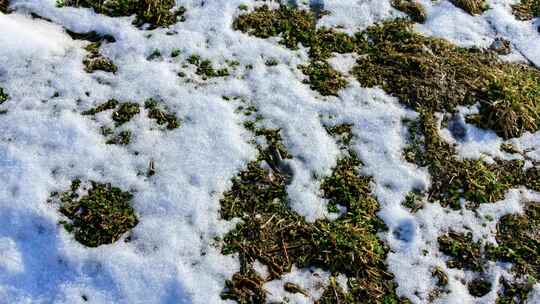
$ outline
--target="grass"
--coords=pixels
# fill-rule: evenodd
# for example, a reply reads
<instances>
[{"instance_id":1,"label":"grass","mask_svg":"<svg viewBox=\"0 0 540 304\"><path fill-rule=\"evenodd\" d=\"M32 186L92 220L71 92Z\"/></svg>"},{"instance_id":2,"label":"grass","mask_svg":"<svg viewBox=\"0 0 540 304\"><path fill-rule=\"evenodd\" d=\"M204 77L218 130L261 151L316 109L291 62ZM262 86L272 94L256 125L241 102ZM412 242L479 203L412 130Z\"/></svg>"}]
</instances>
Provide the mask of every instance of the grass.
<instances>
[{"instance_id":1,"label":"grass","mask_svg":"<svg viewBox=\"0 0 540 304\"><path fill-rule=\"evenodd\" d=\"M99 53L99 49L101 45L101 42L95 42L89 44L85 49L89 54L83 59L83 63L85 67L85 72L92 73L96 71L101 71L113 73L117 72L117 66L108 58Z\"/></svg>"},{"instance_id":2,"label":"grass","mask_svg":"<svg viewBox=\"0 0 540 304\"><path fill-rule=\"evenodd\" d=\"M424 23L426 19L427 15L425 9L420 3L415 0L393 0L391 3L393 7L405 13L412 21L420 23Z\"/></svg>"},{"instance_id":3,"label":"grass","mask_svg":"<svg viewBox=\"0 0 540 304\"><path fill-rule=\"evenodd\" d=\"M338 32L332 29L322 28L316 29L316 16L311 11L295 9L282 5L277 9L271 9L264 5L251 12L238 16L233 23L234 28L259 38L281 37L280 43L289 48L295 50L301 45L309 48L310 64L298 66L302 72L309 77L308 82L311 88L324 96L337 95L339 91L346 86L347 82L343 76L326 62L334 53L344 54L353 52L356 46L354 38L344 33Z\"/></svg>"},{"instance_id":4,"label":"grass","mask_svg":"<svg viewBox=\"0 0 540 304\"><path fill-rule=\"evenodd\" d=\"M78 191L82 188L82 184L80 180L73 180L70 190L60 193L52 193L50 202L57 202L59 206L59 211L68 219L60 222L68 232L72 233L77 241L88 247L97 247L101 245L114 243L123 235L137 225L138 220L134 210L131 206L132 194L123 191L119 188L107 184L91 181L86 194L81 196Z\"/></svg>"},{"instance_id":5,"label":"grass","mask_svg":"<svg viewBox=\"0 0 540 304\"><path fill-rule=\"evenodd\" d=\"M511 6L514 14L518 20L526 21L540 16L540 0L522 0L518 3Z\"/></svg>"},{"instance_id":6,"label":"grass","mask_svg":"<svg viewBox=\"0 0 540 304\"><path fill-rule=\"evenodd\" d=\"M5 13L3 14L7 14L8 13L9 1L10 0L0 0L0 12Z\"/></svg>"},{"instance_id":7,"label":"grass","mask_svg":"<svg viewBox=\"0 0 540 304\"><path fill-rule=\"evenodd\" d=\"M335 221L323 219L311 223L290 209L286 187L288 178L273 166L263 166L264 162L272 164L271 155L275 154L275 150L285 158L293 157L284 150L278 130L258 128L259 119L246 123L247 129L252 131L255 136L265 138L266 145L258 145L259 157L253 161L232 180L232 187L225 193L220 201L220 216L226 220L241 219L242 221L222 239L222 253L227 254L238 253L241 265L240 271L227 281L222 297L242 303L265 303L267 294L263 288L264 282L281 277L291 271L293 265L299 268L319 267L335 274L345 274L348 278L349 289L347 293L342 292L336 295L353 303L355 299L365 298L365 303L398 303L393 277L386 269L385 259L388 252L387 246L377 237L377 233L385 228L384 224L376 215L380 205L371 194L370 178L359 174L360 160L352 153L348 153L339 161L332 174L324 179L321 184L321 195L329 201L329 206L342 205L347 211ZM269 278L262 278L253 271L253 264L257 260L268 267ZM335 284L329 286L320 302L331 303L338 289ZM342 125L328 128L345 138L350 126ZM241 109L248 115L256 115L256 111L250 107Z\"/></svg>"},{"instance_id":8,"label":"grass","mask_svg":"<svg viewBox=\"0 0 540 304\"><path fill-rule=\"evenodd\" d=\"M540 231L540 204L536 203L527 203L524 215L516 214L511 214L503 216L497 225L497 232L496 237L498 246L488 246L487 250L491 258L506 262L510 262L514 264L514 272L520 276L529 276L540 282L540 236L538 232Z\"/></svg>"},{"instance_id":9,"label":"grass","mask_svg":"<svg viewBox=\"0 0 540 304\"><path fill-rule=\"evenodd\" d=\"M371 26L366 31L357 34L359 54L362 54L353 72L363 86L372 87L379 86L388 93L399 98L400 102L416 110L426 108L432 111L453 112L457 106L471 105L478 102L482 105L480 113L473 121L481 127L490 128L505 139L518 136L527 131L536 132L540 126L538 111L540 104L540 71L525 65L505 63L499 60L494 52L458 47L442 39L425 37L412 31L412 25L409 21L398 19ZM494 119L494 117L503 117L503 119Z\"/></svg>"},{"instance_id":10,"label":"grass","mask_svg":"<svg viewBox=\"0 0 540 304\"><path fill-rule=\"evenodd\" d=\"M481 297L485 295L491 291L492 286L491 282L483 278L475 278L467 285L469 293L470 294L476 297Z\"/></svg>"},{"instance_id":11,"label":"grass","mask_svg":"<svg viewBox=\"0 0 540 304\"><path fill-rule=\"evenodd\" d=\"M1 86L0 88L0 105L7 101L8 99L9 101L9 96L4 90Z\"/></svg>"},{"instance_id":12,"label":"grass","mask_svg":"<svg viewBox=\"0 0 540 304\"><path fill-rule=\"evenodd\" d=\"M120 103L118 109L112 113L112 118L115 122L116 126L118 127L128 122L135 116L140 113L140 107L138 103L128 102L124 102L126 103Z\"/></svg>"},{"instance_id":13,"label":"grass","mask_svg":"<svg viewBox=\"0 0 540 304\"><path fill-rule=\"evenodd\" d=\"M160 109L159 105L157 101L153 99L148 99L145 103L144 107L148 112L148 118L155 120L160 125L166 125L166 129L172 130L178 128L180 124L179 120L174 113L168 113L167 111Z\"/></svg>"},{"instance_id":14,"label":"grass","mask_svg":"<svg viewBox=\"0 0 540 304\"><path fill-rule=\"evenodd\" d=\"M211 61L207 59L203 59L198 55L194 54L187 58L188 63L197 66L196 74L202 76L205 81L207 78L218 77L225 77L230 75L230 74L227 68L218 69L214 69Z\"/></svg>"},{"instance_id":15,"label":"grass","mask_svg":"<svg viewBox=\"0 0 540 304\"><path fill-rule=\"evenodd\" d=\"M84 111L80 114L84 115L94 115L101 112L114 109L119 105L118 101L114 99L111 99L106 102L97 106L97 107Z\"/></svg>"},{"instance_id":16,"label":"grass","mask_svg":"<svg viewBox=\"0 0 540 304\"><path fill-rule=\"evenodd\" d=\"M186 11L184 7L173 9L175 5L175 0L59 0L57 5L61 7L66 6L93 8L95 12L113 17L136 15L136 18L133 23L137 26L148 24L150 29L161 27L166 27L185 20L184 15Z\"/></svg>"},{"instance_id":17,"label":"grass","mask_svg":"<svg viewBox=\"0 0 540 304\"><path fill-rule=\"evenodd\" d=\"M452 258L450 258L447 262L448 267L453 268L467 269L479 272L483 271L483 264L484 262L482 258L481 243L477 242L473 242L471 234L466 234L450 232L445 235L439 236L438 241L440 251Z\"/></svg>"},{"instance_id":18,"label":"grass","mask_svg":"<svg viewBox=\"0 0 540 304\"><path fill-rule=\"evenodd\" d=\"M524 170L524 161L518 160L497 160L489 164L480 159L476 160L466 159L458 159L456 149L439 136L437 120L432 112L422 110L418 121L409 123L409 146L405 148L404 153L405 159L420 166L427 167L433 181L430 188L426 194L430 201L437 201L444 206L449 206L455 209L461 208L461 199L466 200L466 207L475 208L480 204L495 202L502 199L509 189L524 185L531 189L536 190L540 189L540 183L537 179L540 175L539 169L535 167Z\"/></svg>"},{"instance_id":19,"label":"grass","mask_svg":"<svg viewBox=\"0 0 540 304\"><path fill-rule=\"evenodd\" d=\"M482 13L489 8L485 0L450 0L454 5L462 9L468 13L472 15L478 15Z\"/></svg>"}]
</instances>

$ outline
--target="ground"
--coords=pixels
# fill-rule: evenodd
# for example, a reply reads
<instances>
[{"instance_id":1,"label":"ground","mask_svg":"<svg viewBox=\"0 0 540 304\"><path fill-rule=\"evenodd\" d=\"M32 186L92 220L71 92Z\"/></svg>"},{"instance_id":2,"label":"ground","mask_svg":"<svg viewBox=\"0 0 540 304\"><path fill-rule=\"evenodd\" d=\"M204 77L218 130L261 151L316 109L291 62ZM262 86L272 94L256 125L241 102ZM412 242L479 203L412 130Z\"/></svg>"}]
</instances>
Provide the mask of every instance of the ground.
<instances>
[{"instance_id":1,"label":"ground","mask_svg":"<svg viewBox=\"0 0 540 304\"><path fill-rule=\"evenodd\" d=\"M530 0L355 0L269 1L247 0L110 0L104 1L0 0L0 273L0 303L224 303L539 303L540 295L540 69L539 1Z\"/></svg>"}]
</instances>

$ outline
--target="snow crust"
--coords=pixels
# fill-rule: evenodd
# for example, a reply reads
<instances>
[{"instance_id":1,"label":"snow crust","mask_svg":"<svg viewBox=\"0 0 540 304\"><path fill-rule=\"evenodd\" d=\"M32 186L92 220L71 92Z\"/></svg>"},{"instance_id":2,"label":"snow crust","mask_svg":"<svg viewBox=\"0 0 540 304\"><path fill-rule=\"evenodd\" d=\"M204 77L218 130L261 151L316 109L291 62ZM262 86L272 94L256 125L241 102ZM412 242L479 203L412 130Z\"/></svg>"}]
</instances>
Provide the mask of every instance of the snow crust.
<instances>
[{"instance_id":1,"label":"snow crust","mask_svg":"<svg viewBox=\"0 0 540 304\"><path fill-rule=\"evenodd\" d=\"M257 106L266 126L281 128L285 146L296 157L290 162L295 174L288 191L292 208L310 221L329 216L319 192L319 182L315 177L329 175L341 151L322 127L326 116L333 123L354 123L354 148L364 164L362 173L373 176L373 191L381 205L380 216L390 229L380 235L393 249L388 258L389 269L396 277L399 295L408 297L416 303L425 303L435 283L430 270L436 265L450 274L450 293L439 301L443 303L480 303L468 295L460 279L470 276L466 271L447 269L435 242L438 235L451 229L472 231L475 237L494 241L495 224L504 214L522 212L521 201L540 201L540 195L524 189L511 189L503 201L481 206L477 213L466 211L449 211L434 203L412 215L400 204L411 189L427 189L431 181L425 169L406 163L401 156L406 134L403 118L414 119L417 115L380 90L362 88L352 78L349 86L336 97L323 98L302 82L305 76L294 67L307 61L306 50L289 51L272 39L262 40L232 30L231 24L240 4L254 4L246 0L177 0L177 4L187 7L186 20L169 28L143 32L131 25L133 17L112 18L96 14L91 9L57 8L54 0L11 0L14 13L0 16L0 85L9 93L8 112L0 117L0 303L85 303L81 296L88 297L88 303L219 303L224 281L239 269L237 256L223 256L213 244L214 238L223 235L235 225L218 219L219 199L231 184L230 180L256 155L248 133L242 126L242 117L221 96L240 96ZM140 220L130 241L88 249L77 243L58 223L60 215L45 203L50 192L65 190L75 177L106 182L135 191L134 206ZM489 1L491 9L480 16L469 16L446 1L421 0L428 12L427 23L416 28L423 33L444 38L463 46L487 47L497 36L511 40L516 58L525 58L540 65L540 40L537 32L538 20L527 22L516 21L509 8L514 1ZM179 129L168 132L159 131L145 115L139 115L123 127L135 133L129 148L106 145L99 126L112 122L103 112L93 120L79 113L111 98L140 102L150 97L159 98L184 121ZM341 26L345 32L354 33L378 21L401 16L386 0L323 1L331 14L322 18L319 26ZM119 67L118 73L85 73L82 63L86 42L71 40L64 29L80 32L94 31L115 36L117 42L104 44L100 50ZM462 158L510 157L500 150L501 139L492 133L467 126L467 138L459 142L443 129L441 133L450 141L455 141ZM310 303L315 300L282 291L283 281L295 282L317 297L330 275L318 270L296 269L281 280L265 284L275 301L287 297L294 303ZM227 59L241 62L230 78L204 81L188 69L189 83L177 77L184 60L195 53L220 65ZM510 141L531 159L540 160L540 132ZM488 272L495 287L500 276L509 274L504 266L492 264ZM331 64L346 71L355 58L335 56ZM146 168L154 160L158 174L150 179L138 173ZM164 56L156 61L146 59L157 48ZM276 58L280 64L272 68L264 65L267 58ZM496 295L492 292L479 301L492 304ZM175 48L182 51L178 59L168 56ZM537 283L531 304L540 299ZM31 19L30 11L50 20ZM486 214L494 220L486 222Z\"/></svg>"}]
</instances>

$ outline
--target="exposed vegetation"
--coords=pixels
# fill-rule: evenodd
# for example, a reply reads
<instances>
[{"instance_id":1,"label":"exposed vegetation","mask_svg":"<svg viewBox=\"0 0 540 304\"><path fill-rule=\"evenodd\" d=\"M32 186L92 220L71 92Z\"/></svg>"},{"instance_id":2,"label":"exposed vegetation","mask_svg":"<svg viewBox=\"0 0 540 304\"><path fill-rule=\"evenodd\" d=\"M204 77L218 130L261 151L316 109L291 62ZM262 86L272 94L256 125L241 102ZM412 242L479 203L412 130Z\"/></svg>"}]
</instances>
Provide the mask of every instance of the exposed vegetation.
<instances>
[{"instance_id":1,"label":"exposed vegetation","mask_svg":"<svg viewBox=\"0 0 540 304\"><path fill-rule=\"evenodd\" d=\"M126 102L124 103L120 103L119 106L118 110L114 111L112 114L112 118L116 123L116 127L120 126L125 123L129 122L134 116L140 113L140 108L139 104L130 102Z\"/></svg>"},{"instance_id":2,"label":"exposed vegetation","mask_svg":"<svg viewBox=\"0 0 540 304\"><path fill-rule=\"evenodd\" d=\"M114 99L111 99L106 102L97 106L97 107L84 111L80 114L85 115L94 115L101 112L114 109L118 106L119 102L118 101Z\"/></svg>"},{"instance_id":3,"label":"exposed vegetation","mask_svg":"<svg viewBox=\"0 0 540 304\"><path fill-rule=\"evenodd\" d=\"M89 247L96 247L105 244L111 244L118 240L123 235L137 225L138 221L134 210L130 204L133 196L129 192L125 192L116 187L106 184L90 181L88 188L84 187L80 180L74 180L71 185L71 189L65 192L52 194L50 201L58 204L59 210L68 220L61 222L66 230L74 235L75 239L82 244Z\"/></svg>"},{"instance_id":4,"label":"exposed vegetation","mask_svg":"<svg viewBox=\"0 0 540 304\"><path fill-rule=\"evenodd\" d=\"M392 0L392 6L408 15L412 21L416 22L421 23L425 22L427 16L424 7L416 0Z\"/></svg>"},{"instance_id":5,"label":"exposed vegetation","mask_svg":"<svg viewBox=\"0 0 540 304\"><path fill-rule=\"evenodd\" d=\"M197 67L196 74L202 76L204 80L210 77L224 77L229 76L229 72L227 68L218 69L214 69L211 61L206 59L202 60L200 56L196 55L192 55L186 60L191 64L195 65Z\"/></svg>"},{"instance_id":6,"label":"exposed vegetation","mask_svg":"<svg viewBox=\"0 0 540 304\"><path fill-rule=\"evenodd\" d=\"M9 99L9 95L6 93L2 87L0 87L0 104L2 104L8 100Z\"/></svg>"},{"instance_id":7,"label":"exposed vegetation","mask_svg":"<svg viewBox=\"0 0 540 304\"><path fill-rule=\"evenodd\" d=\"M452 258L447 261L448 268L463 268L475 271L483 271L483 263L481 251L482 246L480 242L473 242L471 234L465 234L451 232L438 238L439 250Z\"/></svg>"},{"instance_id":8,"label":"exposed vegetation","mask_svg":"<svg viewBox=\"0 0 540 304\"><path fill-rule=\"evenodd\" d=\"M514 271L519 276L532 276L535 280L540 281L540 203L527 203L524 215L516 214L512 214L502 217L497 226L497 234L496 236L498 247L488 246L487 250L490 258L513 263Z\"/></svg>"},{"instance_id":9,"label":"exposed vegetation","mask_svg":"<svg viewBox=\"0 0 540 304\"><path fill-rule=\"evenodd\" d=\"M3 13L8 13L9 1L10 0L0 0L0 12Z\"/></svg>"},{"instance_id":10,"label":"exposed vegetation","mask_svg":"<svg viewBox=\"0 0 540 304\"><path fill-rule=\"evenodd\" d=\"M166 125L166 128L170 130L178 128L180 125L180 123L176 116L161 109L160 109L157 101L153 99L148 99L145 103L145 109L148 110L148 117L155 120L160 125Z\"/></svg>"},{"instance_id":11,"label":"exposed vegetation","mask_svg":"<svg viewBox=\"0 0 540 304\"><path fill-rule=\"evenodd\" d=\"M184 21L185 7L180 7L174 10L175 0L58 0L58 6L65 6L84 7L91 8L98 13L113 17L137 15L133 25L140 26L148 24L150 28L163 27L169 26L180 21Z\"/></svg>"},{"instance_id":12,"label":"exposed vegetation","mask_svg":"<svg viewBox=\"0 0 540 304\"><path fill-rule=\"evenodd\" d=\"M470 14L473 15L477 15L482 13L489 8L485 0L450 0L454 5L464 10Z\"/></svg>"},{"instance_id":13,"label":"exposed vegetation","mask_svg":"<svg viewBox=\"0 0 540 304\"><path fill-rule=\"evenodd\" d=\"M95 71L101 71L115 73L117 69L116 65L108 58L102 55L99 51L100 45L101 47L101 42L95 42L89 44L85 49L89 54L83 59L83 63L85 67L85 71L89 73L93 73Z\"/></svg>"},{"instance_id":14,"label":"exposed vegetation","mask_svg":"<svg viewBox=\"0 0 540 304\"><path fill-rule=\"evenodd\" d=\"M388 249L375 234L385 226L376 216L379 206L377 201L371 196L369 183L370 178L359 175L358 169L360 162L353 153L339 161L332 175L323 181L321 187L323 197L329 200L329 206L342 205L348 210L335 221L321 220L310 223L289 208L286 188L287 178L273 163L272 156L283 147L279 142L279 132L257 128L254 123L248 124L248 128L254 130L256 135L265 137L269 144L265 147L259 146L260 156L234 178L231 189L225 193L221 202L220 214L224 220L238 218L243 221L223 239L223 254L239 253L241 269L227 284L222 298L235 300L240 303L264 303L267 294L262 287L265 281L275 279L290 271L293 265L302 268L314 266L323 268L335 274L344 274L348 276L349 293L340 295L351 303L364 298L366 303L397 303L392 275L386 271L385 259ZM269 268L269 278L262 278L253 272L252 264L257 260ZM335 294L327 290L320 303L329 303ZM263 166L265 161L270 168Z\"/></svg>"},{"instance_id":15,"label":"exposed vegetation","mask_svg":"<svg viewBox=\"0 0 540 304\"><path fill-rule=\"evenodd\" d=\"M406 160L427 167L432 178L431 188L426 192L430 201L438 201L444 206L449 206L456 209L461 208L461 199L466 200L468 207L474 207L482 203L489 203L503 199L505 194L509 189L524 185L534 190L540 189L540 183L537 179L540 175L540 169L533 167L524 171L524 162L520 160L505 161L499 160L489 164L482 160L458 159L455 149L439 135L437 121L433 114L424 110L420 112L420 120L410 123L410 145L405 149L404 153Z\"/></svg>"},{"instance_id":16,"label":"exposed vegetation","mask_svg":"<svg viewBox=\"0 0 540 304\"><path fill-rule=\"evenodd\" d=\"M500 279L502 287L498 294L498 297L495 304L508 304L527 303L528 296L533 288L533 282L519 283L515 283L517 282L512 283L503 278Z\"/></svg>"},{"instance_id":17,"label":"exposed vegetation","mask_svg":"<svg viewBox=\"0 0 540 304\"><path fill-rule=\"evenodd\" d=\"M525 131L536 132L540 127L540 71L528 66L501 62L494 52L458 47L442 39L425 37L412 31L410 22L398 19L373 26L357 36L360 53L364 54L358 61L354 73L362 85L368 87L379 86L387 92L399 98L401 102L417 110L423 108L433 111L453 112L458 105L471 105L480 101L481 112L473 121L483 127L491 128L504 138L519 136Z\"/></svg>"},{"instance_id":18,"label":"exposed vegetation","mask_svg":"<svg viewBox=\"0 0 540 304\"><path fill-rule=\"evenodd\" d=\"M512 6L513 12L517 19L519 20L523 20L523 21L532 19L540 16L540 0L521 0L520 2Z\"/></svg>"},{"instance_id":19,"label":"exposed vegetation","mask_svg":"<svg viewBox=\"0 0 540 304\"><path fill-rule=\"evenodd\" d=\"M339 91L347 85L347 82L343 76L337 71L332 68L327 62L323 61L316 61L309 64L300 66L302 72L310 78L305 82L309 84L311 89L316 91L325 96L337 96Z\"/></svg>"},{"instance_id":20,"label":"exposed vegetation","mask_svg":"<svg viewBox=\"0 0 540 304\"><path fill-rule=\"evenodd\" d=\"M325 61L331 57L333 53L352 53L355 49L355 38L331 29L324 28L316 29L316 17L312 12L288 7L284 5L274 10L265 5L247 14L240 15L233 23L233 28L260 38L281 37L281 43L291 49L297 49L299 45L310 48L309 53L311 61L308 65L299 66L301 70L307 75L312 89L318 91L322 96L336 95L339 90L345 87L347 83L341 74L335 70Z\"/></svg>"},{"instance_id":21,"label":"exposed vegetation","mask_svg":"<svg viewBox=\"0 0 540 304\"><path fill-rule=\"evenodd\" d=\"M491 291L492 286L491 282L483 278L476 278L469 282L469 283L467 287L470 294L476 297L481 297L485 295Z\"/></svg>"}]
</instances>

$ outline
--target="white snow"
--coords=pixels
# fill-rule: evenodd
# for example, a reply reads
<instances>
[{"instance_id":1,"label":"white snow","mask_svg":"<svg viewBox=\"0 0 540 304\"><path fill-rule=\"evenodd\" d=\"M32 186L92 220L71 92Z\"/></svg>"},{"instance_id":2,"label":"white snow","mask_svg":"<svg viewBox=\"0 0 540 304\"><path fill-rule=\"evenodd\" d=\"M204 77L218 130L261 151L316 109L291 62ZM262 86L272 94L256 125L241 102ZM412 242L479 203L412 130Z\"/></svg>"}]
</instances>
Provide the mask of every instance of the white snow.
<instances>
[{"instance_id":1,"label":"white snow","mask_svg":"<svg viewBox=\"0 0 540 304\"><path fill-rule=\"evenodd\" d=\"M293 209L310 221L329 216L320 194L318 178L329 174L341 151L324 129L321 117L332 117L332 123L354 123L354 148L364 164L362 173L373 176L373 192L382 206L379 215L390 229L380 235L392 249L387 261L398 284L398 295L407 296L416 303L425 303L435 284L430 272L435 265L450 273L450 293L439 301L444 303L475 302L459 279L472 275L464 271L445 268L445 257L438 251L436 237L450 229L473 232L474 237L494 241L495 224L504 214L522 212L521 201L540 201L540 195L525 189L512 189L501 202L481 206L478 211L449 211L431 202L414 215L400 205L411 189L427 189L431 181L426 170L405 162L401 156L406 134L403 118L414 119L416 115L379 89L365 89L354 81L336 97L323 97L301 82L305 77L295 66L307 63L307 50L288 51L274 39L258 39L233 30L231 24L240 4L256 5L251 0L176 0L187 8L186 21L165 29L142 31L131 25L133 17L111 18L80 8L57 8L54 0L12 0L13 14L0 14L0 85L12 98L0 107L9 111L0 118L0 303L84 303L83 294L90 303L219 303L225 280L240 268L237 255L222 256L213 239L226 233L236 224L219 219L219 200L235 175L257 155L233 103L226 103L221 96L239 96L256 106L268 127L281 128L285 146L296 157L289 162L296 174L287 189ZM72 178L109 182L135 193L134 203L140 222L134 229L132 241L90 248L81 245L57 223L61 219L54 207L45 203L50 192L68 189ZM488 47L496 37L508 38L519 55L540 65L540 41L537 30L538 20L527 22L516 21L509 10L513 1L489 1L491 9L479 16L469 16L446 1L421 0L428 12L428 21L416 29L428 35L442 37L463 46ZM121 128L134 132L133 142L127 147L106 145L99 126L112 123L108 114L100 113L94 120L79 113L111 98L141 103L149 97L159 98L183 120L180 129L162 132L142 113ZM323 1L330 14L321 18L319 26L339 27L351 34L379 21L401 16L386 0ZM320 294L330 275L321 270L296 269L286 277L265 284L275 301L287 297L294 303L312 303ZM105 43L100 51L115 62L119 72L87 74L82 67L86 42L72 40L63 28L80 32L94 31L115 36L116 43ZM444 128L440 133L450 141L455 141L461 157L476 158L483 156L510 158L499 149L503 140L491 133L468 126L465 141L457 141ZM194 76L193 67L181 67L192 53L211 60L217 66L231 59L241 63L230 77L204 81ZM540 160L540 131L510 141L532 160ZM287 280L308 289L313 298L286 293L282 287ZM331 63L345 72L355 60L351 56L336 56ZM507 272L502 265L490 265L489 274L494 284ZM154 160L157 174L150 179L141 174ZM158 48L164 57L150 62L145 58ZM276 57L280 65L267 68L265 60ZM178 71L190 73L188 82L177 76ZM171 59L169 55L173 49L181 50L181 56ZM490 293L481 301L492 303L496 294ZM30 11L51 20L31 19ZM540 298L538 283L531 304ZM461 115L472 109L462 109Z\"/></svg>"}]
</instances>

